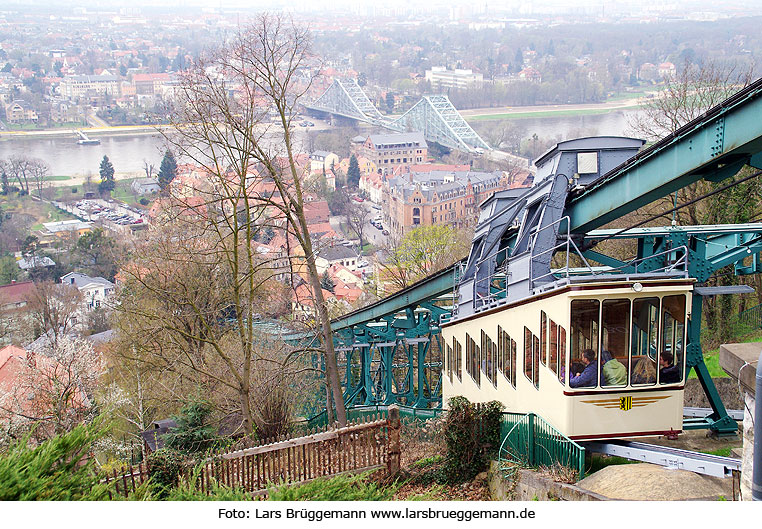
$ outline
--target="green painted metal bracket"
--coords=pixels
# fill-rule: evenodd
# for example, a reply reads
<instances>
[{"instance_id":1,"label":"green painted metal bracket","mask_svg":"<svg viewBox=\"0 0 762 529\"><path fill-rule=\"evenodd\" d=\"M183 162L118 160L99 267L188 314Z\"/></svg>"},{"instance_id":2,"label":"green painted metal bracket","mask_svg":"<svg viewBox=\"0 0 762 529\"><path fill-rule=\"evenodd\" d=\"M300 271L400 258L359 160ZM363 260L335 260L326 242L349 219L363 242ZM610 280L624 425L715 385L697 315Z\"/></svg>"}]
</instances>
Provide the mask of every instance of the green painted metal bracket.
<instances>
[{"instance_id":1,"label":"green painted metal bracket","mask_svg":"<svg viewBox=\"0 0 762 529\"><path fill-rule=\"evenodd\" d=\"M737 431L737 424L728 414L705 364L700 342L700 332L703 302L703 296L694 293L691 308L691 318L688 323L688 344L686 350L686 371L685 375L686 381L692 367L695 371L700 384L710 403L713 413L701 422L687 422L688 429L708 428L718 434L724 435L733 434Z\"/></svg>"}]
</instances>

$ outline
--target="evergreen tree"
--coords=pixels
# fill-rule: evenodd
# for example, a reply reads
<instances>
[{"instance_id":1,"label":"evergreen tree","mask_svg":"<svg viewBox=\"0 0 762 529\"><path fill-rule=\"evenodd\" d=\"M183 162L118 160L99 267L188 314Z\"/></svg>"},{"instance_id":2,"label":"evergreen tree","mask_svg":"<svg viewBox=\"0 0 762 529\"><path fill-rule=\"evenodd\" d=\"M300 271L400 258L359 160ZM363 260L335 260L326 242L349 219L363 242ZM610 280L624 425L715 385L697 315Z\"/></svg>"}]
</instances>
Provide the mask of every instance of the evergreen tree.
<instances>
[{"instance_id":1,"label":"evergreen tree","mask_svg":"<svg viewBox=\"0 0 762 529\"><path fill-rule=\"evenodd\" d=\"M1 183L0 194L5 195L3 196L8 195L8 194L10 190L9 180L6 172L3 169L1 176L0 175Z\"/></svg>"},{"instance_id":2,"label":"evergreen tree","mask_svg":"<svg viewBox=\"0 0 762 529\"><path fill-rule=\"evenodd\" d=\"M180 414L172 417L177 426L173 428L163 436L166 448L185 453L191 454L205 451L213 447L217 437L215 428L208 422L213 408L209 402L198 397L192 397L182 408Z\"/></svg>"},{"instance_id":3,"label":"evergreen tree","mask_svg":"<svg viewBox=\"0 0 762 529\"><path fill-rule=\"evenodd\" d=\"M387 91L385 98L386 105L389 112L391 113L394 111L395 101L394 95L391 91Z\"/></svg>"},{"instance_id":4,"label":"evergreen tree","mask_svg":"<svg viewBox=\"0 0 762 529\"><path fill-rule=\"evenodd\" d=\"M335 284L332 278L328 274L327 269L321 277L321 287L325 290L330 291L328 292L334 293L335 289Z\"/></svg>"},{"instance_id":5,"label":"evergreen tree","mask_svg":"<svg viewBox=\"0 0 762 529\"><path fill-rule=\"evenodd\" d=\"M166 192L170 183L177 175L177 164L173 154L170 150L167 150L162 160L158 176L158 183L162 190Z\"/></svg>"},{"instance_id":6,"label":"evergreen tree","mask_svg":"<svg viewBox=\"0 0 762 529\"><path fill-rule=\"evenodd\" d=\"M360 175L360 170L358 161L354 154L351 155L347 174L347 185L354 188L359 187Z\"/></svg>"},{"instance_id":7,"label":"evergreen tree","mask_svg":"<svg viewBox=\"0 0 762 529\"><path fill-rule=\"evenodd\" d=\"M100 164L99 173L102 181L99 184L99 192L103 194L112 192L115 188L115 180L114 176L115 172L113 166L105 154Z\"/></svg>"}]
</instances>

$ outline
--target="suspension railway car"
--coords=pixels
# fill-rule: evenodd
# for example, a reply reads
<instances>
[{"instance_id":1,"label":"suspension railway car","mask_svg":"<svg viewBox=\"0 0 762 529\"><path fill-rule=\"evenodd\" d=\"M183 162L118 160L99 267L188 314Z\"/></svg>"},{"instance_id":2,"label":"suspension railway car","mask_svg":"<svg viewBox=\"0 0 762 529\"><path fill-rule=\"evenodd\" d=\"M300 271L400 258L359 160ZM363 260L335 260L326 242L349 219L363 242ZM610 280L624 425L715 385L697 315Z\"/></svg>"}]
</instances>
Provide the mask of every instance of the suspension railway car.
<instances>
[{"instance_id":1,"label":"suspension railway car","mask_svg":"<svg viewBox=\"0 0 762 529\"><path fill-rule=\"evenodd\" d=\"M467 265L460 278L455 309L450 319L442 323L442 340L444 345L443 406L452 396L466 396L471 402L502 401L507 411L538 414L572 440L587 440L675 434L682 430L683 395L686 366L686 330L694 281L688 276L683 254L679 249L619 268L593 267L585 261L568 229L569 219L563 215L566 193L574 186L583 185L636 152L640 141L626 138L589 138L561 143L538 163L537 183L530 191L498 193L484 203ZM572 257L586 266L574 268L569 264ZM564 165L574 180L558 172Z\"/></svg>"}]
</instances>

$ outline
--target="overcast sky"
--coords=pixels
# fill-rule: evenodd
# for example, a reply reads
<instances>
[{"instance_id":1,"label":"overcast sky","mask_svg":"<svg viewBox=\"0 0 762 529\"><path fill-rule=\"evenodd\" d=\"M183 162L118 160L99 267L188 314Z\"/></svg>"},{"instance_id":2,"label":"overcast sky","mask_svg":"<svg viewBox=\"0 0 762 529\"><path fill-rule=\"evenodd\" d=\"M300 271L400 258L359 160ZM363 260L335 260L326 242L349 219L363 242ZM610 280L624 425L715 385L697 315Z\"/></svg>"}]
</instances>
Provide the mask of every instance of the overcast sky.
<instances>
[{"instance_id":1,"label":"overcast sky","mask_svg":"<svg viewBox=\"0 0 762 529\"><path fill-rule=\"evenodd\" d=\"M651 8L678 8L682 5L688 10L702 9L708 11L721 11L726 9L735 14L743 14L748 8L749 14L756 14L762 6L762 0L676 0L670 1L654 0L418 0L412 5L441 6L481 5L486 4L488 8L516 9L521 7L536 6L583 7L600 6L611 12L623 10L629 11L639 5ZM281 8L296 4L301 7L312 4L316 9L325 9L325 3L316 1L282 0L103 0L3 0L3 4L8 7L31 6L41 7L47 5L58 7L83 6L94 10L141 6L150 7L162 6L167 7L213 7L227 9L258 9ZM378 0L331 0L330 5L335 8L363 5L379 5ZM411 6L410 0L383 0L382 6Z\"/></svg>"}]
</instances>

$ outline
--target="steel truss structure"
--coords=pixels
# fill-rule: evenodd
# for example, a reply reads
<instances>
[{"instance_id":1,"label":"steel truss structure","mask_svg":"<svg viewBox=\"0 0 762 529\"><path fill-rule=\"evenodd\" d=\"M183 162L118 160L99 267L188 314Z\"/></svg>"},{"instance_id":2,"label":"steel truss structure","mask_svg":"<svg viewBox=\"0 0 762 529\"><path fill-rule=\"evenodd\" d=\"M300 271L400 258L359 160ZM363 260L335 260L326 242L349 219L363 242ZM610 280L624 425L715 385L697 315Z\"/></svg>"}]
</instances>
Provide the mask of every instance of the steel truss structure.
<instances>
[{"instance_id":1,"label":"steel truss structure","mask_svg":"<svg viewBox=\"0 0 762 529\"><path fill-rule=\"evenodd\" d=\"M700 340L701 314L704 296L734 293L733 289L712 289L701 285L722 268L733 264L736 275L762 273L762 224L642 228L620 231L599 229L608 222L701 179L718 182L734 175L745 164L762 169L762 80L759 80L664 139L603 174L581 191L573 190L566 198L563 210L569 230L578 242L585 259L625 274L637 262L637 273L651 266L656 271L677 260L683 263L686 276L696 280L687 332L686 365L694 370L711 404L712 412L708 417L685 419L683 429L708 428L719 433L735 433L736 423L726 410L705 365ZM420 407L441 406L441 350L439 324L452 313L456 286L464 266L461 262L378 302L333 320L332 325L343 360L346 404L385 404L399 402ZM625 262L596 251L598 242L612 237L637 241L635 261Z\"/></svg>"},{"instance_id":2,"label":"steel truss structure","mask_svg":"<svg viewBox=\"0 0 762 529\"><path fill-rule=\"evenodd\" d=\"M490 149L489 145L472 129L445 95L427 95L399 118L388 125L388 127L397 130L423 131L426 139L438 143L447 147L468 152L478 149Z\"/></svg>"},{"instance_id":3,"label":"steel truss structure","mask_svg":"<svg viewBox=\"0 0 762 529\"><path fill-rule=\"evenodd\" d=\"M425 96L403 115L394 121L381 115L361 88L354 79L335 79L332 85L312 103L305 105L307 109L331 114L368 123L399 132L412 131L423 132L426 140L438 143L446 147L471 152L477 149L490 150L489 146L467 123L445 95L431 95Z\"/></svg>"},{"instance_id":4,"label":"steel truss structure","mask_svg":"<svg viewBox=\"0 0 762 529\"><path fill-rule=\"evenodd\" d=\"M384 118L374 106L362 89L354 79L335 79L331 86L317 99L311 105L306 105L308 109L316 110L370 123L376 123Z\"/></svg>"}]
</instances>

